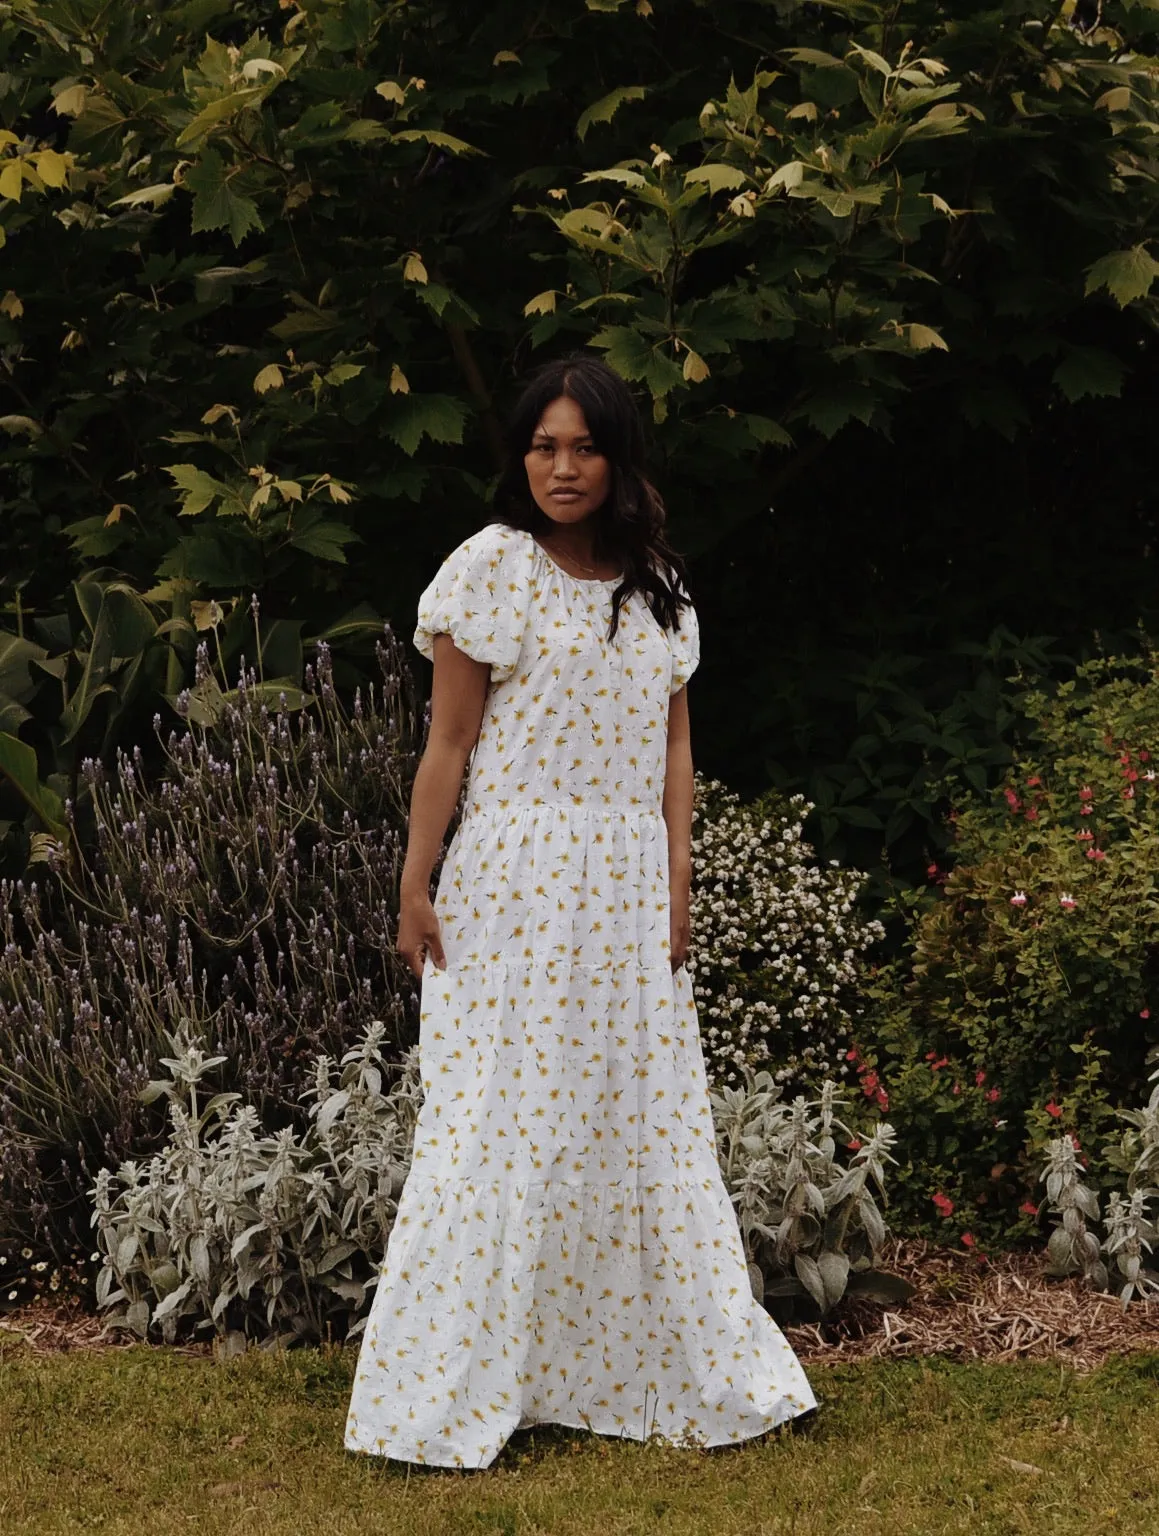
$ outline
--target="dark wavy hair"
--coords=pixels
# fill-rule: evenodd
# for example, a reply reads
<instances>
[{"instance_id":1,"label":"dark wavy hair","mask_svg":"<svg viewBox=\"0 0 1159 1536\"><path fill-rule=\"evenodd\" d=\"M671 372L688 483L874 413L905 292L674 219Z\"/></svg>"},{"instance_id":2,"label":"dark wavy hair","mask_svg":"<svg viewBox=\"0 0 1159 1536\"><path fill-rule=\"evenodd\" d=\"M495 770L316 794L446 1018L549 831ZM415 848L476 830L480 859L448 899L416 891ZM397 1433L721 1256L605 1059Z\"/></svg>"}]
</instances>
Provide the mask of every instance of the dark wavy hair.
<instances>
[{"instance_id":1,"label":"dark wavy hair","mask_svg":"<svg viewBox=\"0 0 1159 1536\"><path fill-rule=\"evenodd\" d=\"M645 442L640 417L626 382L603 361L581 353L548 363L532 374L512 413L507 432L506 467L495 493L497 520L535 536L548 533L554 525L531 496L524 460L547 407L560 396L572 399L581 409L596 449L610 462L609 495L595 514L594 549L598 559L617 559L623 566L623 579L614 591L610 635L616 634L622 605L634 591L640 591L659 624L666 629L680 630L680 609L690 604L683 561L667 543L664 501L645 473Z\"/></svg>"}]
</instances>

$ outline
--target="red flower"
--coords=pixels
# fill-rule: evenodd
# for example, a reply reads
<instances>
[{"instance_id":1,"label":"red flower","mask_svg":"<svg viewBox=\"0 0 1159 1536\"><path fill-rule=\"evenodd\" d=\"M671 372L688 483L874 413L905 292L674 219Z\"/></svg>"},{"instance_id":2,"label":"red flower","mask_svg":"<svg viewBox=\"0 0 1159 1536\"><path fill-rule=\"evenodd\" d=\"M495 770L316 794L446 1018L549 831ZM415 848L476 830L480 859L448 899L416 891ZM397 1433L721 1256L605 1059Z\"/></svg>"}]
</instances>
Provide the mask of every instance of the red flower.
<instances>
[{"instance_id":1,"label":"red flower","mask_svg":"<svg viewBox=\"0 0 1159 1536\"><path fill-rule=\"evenodd\" d=\"M939 1191L933 1195L933 1202L939 1213L944 1219L953 1213L954 1208L953 1202L943 1193Z\"/></svg>"},{"instance_id":2,"label":"red flower","mask_svg":"<svg viewBox=\"0 0 1159 1536\"><path fill-rule=\"evenodd\" d=\"M965 1232L961 1234L961 1242L966 1248L971 1249L975 1246L975 1240L971 1233Z\"/></svg>"},{"instance_id":3,"label":"red flower","mask_svg":"<svg viewBox=\"0 0 1159 1536\"><path fill-rule=\"evenodd\" d=\"M982 1068L976 1071L975 1081L977 1086L981 1086L986 1081L986 1073Z\"/></svg>"},{"instance_id":4,"label":"red flower","mask_svg":"<svg viewBox=\"0 0 1159 1536\"><path fill-rule=\"evenodd\" d=\"M857 1050L854 1048L850 1048L846 1053L847 1060L855 1063L860 1059Z\"/></svg>"},{"instance_id":5,"label":"red flower","mask_svg":"<svg viewBox=\"0 0 1159 1536\"><path fill-rule=\"evenodd\" d=\"M1097 861L1103 861L1106 857L1105 851L1098 848L1092 847L1087 850L1087 857L1092 860Z\"/></svg>"},{"instance_id":6,"label":"red flower","mask_svg":"<svg viewBox=\"0 0 1159 1536\"><path fill-rule=\"evenodd\" d=\"M1027 779L1027 787L1039 787L1041 784L1041 780L1038 776L1034 776Z\"/></svg>"},{"instance_id":7,"label":"red flower","mask_svg":"<svg viewBox=\"0 0 1159 1536\"><path fill-rule=\"evenodd\" d=\"M1045 1105L1045 1111L1053 1118L1060 1118L1063 1112L1061 1107L1057 1103L1052 1100Z\"/></svg>"},{"instance_id":8,"label":"red flower","mask_svg":"<svg viewBox=\"0 0 1159 1536\"><path fill-rule=\"evenodd\" d=\"M994 1087L987 1091L986 1096L987 1101L993 1103L998 1101L1000 1097L1000 1092L998 1088Z\"/></svg>"},{"instance_id":9,"label":"red flower","mask_svg":"<svg viewBox=\"0 0 1159 1536\"><path fill-rule=\"evenodd\" d=\"M1088 786L1084 786L1079 790L1078 795L1079 800L1083 802L1088 802L1093 799L1093 790Z\"/></svg>"},{"instance_id":10,"label":"red flower","mask_svg":"<svg viewBox=\"0 0 1159 1536\"><path fill-rule=\"evenodd\" d=\"M1092 806L1085 804L1080 807L1080 814L1084 816L1092 815Z\"/></svg>"},{"instance_id":11,"label":"red flower","mask_svg":"<svg viewBox=\"0 0 1159 1536\"><path fill-rule=\"evenodd\" d=\"M874 1095L875 1101L878 1106L883 1112L888 1111L889 1105L889 1100L888 1095L885 1089L879 1087Z\"/></svg>"},{"instance_id":12,"label":"red flower","mask_svg":"<svg viewBox=\"0 0 1159 1536\"><path fill-rule=\"evenodd\" d=\"M1150 753L1146 750L1140 750L1138 754L1138 759L1143 762L1146 762L1150 760Z\"/></svg>"},{"instance_id":13,"label":"red flower","mask_svg":"<svg viewBox=\"0 0 1159 1536\"><path fill-rule=\"evenodd\" d=\"M949 1059L944 1057L931 1062L931 1071L937 1071L941 1068L949 1064Z\"/></svg>"},{"instance_id":14,"label":"red flower","mask_svg":"<svg viewBox=\"0 0 1159 1536\"><path fill-rule=\"evenodd\" d=\"M960 1095L961 1089L960 1083L955 1082L952 1088L952 1092L954 1096Z\"/></svg>"},{"instance_id":15,"label":"red flower","mask_svg":"<svg viewBox=\"0 0 1159 1536\"><path fill-rule=\"evenodd\" d=\"M1009 808L1012 812L1017 812L1020 807L1020 801L1015 791L1008 786L1003 792Z\"/></svg>"},{"instance_id":16,"label":"red flower","mask_svg":"<svg viewBox=\"0 0 1159 1536\"><path fill-rule=\"evenodd\" d=\"M855 1138L846 1144L848 1149L852 1151L860 1150L862 1146L860 1139Z\"/></svg>"},{"instance_id":17,"label":"red flower","mask_svg":"<svg viewBox=\"0 0 1159 1536\"><path fill-rule=\"evenodd\" d=\"M1038 1208L1034 1203L1027 1201L1022 1204L1019 1208L1021 1213L1034 1217L1038 1217Z\"/></svg>"},{"instance_id":18,"label":"red flower","mask_svg":"<svg viewBox=\"0 0 1159 1536\"><path fill-rule=\"evenodd\" d=\"M1079 841L1093 841L1094 835L1091 831L1081 831L1075 835Z\"/></svg>"},{"instance_id":19,"label":"red flower","mask_svg":"<svg viewBox=\"0 0 1159 1536\"><path fill-rule=\"evenodd\" d=\"M877 1074L872 1071L867 1071L862 1078L862 1087L863 1091L867 1097L871 1097L878 1086L879 1080Z\"/></svg>"},{"instance_id":20,"label":"red flower","mask_svg":"<svg viewBox=\"0 0 1159 1536\"><path fill-rule=\"evenodd\" d=\"M1140 1011L1139 1017L1145 1020L1150 1018L1150 1012L1149 1008L1145 1008Z\"/></svg>"}]
</instances>

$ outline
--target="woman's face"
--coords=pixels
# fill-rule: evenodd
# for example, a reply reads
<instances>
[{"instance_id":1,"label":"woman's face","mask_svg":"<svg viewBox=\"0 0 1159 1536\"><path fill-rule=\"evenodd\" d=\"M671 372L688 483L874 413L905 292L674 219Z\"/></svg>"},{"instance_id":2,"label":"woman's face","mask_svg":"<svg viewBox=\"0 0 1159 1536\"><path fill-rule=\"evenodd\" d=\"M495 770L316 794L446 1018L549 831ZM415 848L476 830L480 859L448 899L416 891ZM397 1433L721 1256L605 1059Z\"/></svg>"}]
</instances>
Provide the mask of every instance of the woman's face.
<instances>
[{"instance_id":1,"label":"woman's face","mask_svg":"<svg viewBox=\"0 0 1159 1536\"><path fill-rule=\"evenodd\" d=\"M597 511L609 494L610 462L595 447L582 410L574 400L563 395L550 403L543 413L524 460L530 490L536 504L553 523L577 524Z\"/></svg>"}]
</instances>

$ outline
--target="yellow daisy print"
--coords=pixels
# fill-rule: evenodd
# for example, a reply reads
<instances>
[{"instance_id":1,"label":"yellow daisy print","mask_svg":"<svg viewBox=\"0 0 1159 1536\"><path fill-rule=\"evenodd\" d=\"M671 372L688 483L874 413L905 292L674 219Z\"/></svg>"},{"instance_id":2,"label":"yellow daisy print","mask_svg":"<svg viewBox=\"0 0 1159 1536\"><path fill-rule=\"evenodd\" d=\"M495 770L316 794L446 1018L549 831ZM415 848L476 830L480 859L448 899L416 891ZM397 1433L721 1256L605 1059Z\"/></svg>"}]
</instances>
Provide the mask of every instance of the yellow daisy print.
<instances>
[{"instance_id":1,"label":"yellow daisy print","mask_svg":"<svg viewBox=\"0 0 1159 1536\"><path fill-rule=\"evenodd\" d=\"M751 1295L739 1227L720 1173L690 978L670 968L667 839L662 813L669 699L698 665L696 614L684 609L679 632L664 632L637 593L624 604L616 639L607 637L615 581L583 581L563 573L529 534L493 524L451 553L420 601L415 644L429 659L437 632L492 670L463 816L440 872L436 904L448 968L425 967L419 1052L425 1093L412 1158L361 1346L344 1441L349 1449L433 1466L487 1467L516 1427L546 1421L608 1434L725 1444L758 1435L816 1405L811 1388L779 1328Z\"/></svg>"}]
</instances>

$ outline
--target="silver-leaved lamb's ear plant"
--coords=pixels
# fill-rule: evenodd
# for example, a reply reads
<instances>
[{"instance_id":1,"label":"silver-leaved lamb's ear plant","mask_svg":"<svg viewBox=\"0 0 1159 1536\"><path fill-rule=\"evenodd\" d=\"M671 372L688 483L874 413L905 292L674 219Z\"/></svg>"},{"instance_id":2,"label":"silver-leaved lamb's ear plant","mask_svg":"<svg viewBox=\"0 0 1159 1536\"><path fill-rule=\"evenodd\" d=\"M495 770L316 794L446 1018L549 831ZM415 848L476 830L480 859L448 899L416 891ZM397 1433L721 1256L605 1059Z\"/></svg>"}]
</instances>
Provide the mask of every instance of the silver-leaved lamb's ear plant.
<instances>
[{"instance_id":1,"label":"silver-leaved lamb's ear plant","mask_svg":"<svg viewBox=\"0 0 1159 1536\"><path fill-rule=\"evenodd\" d=\"M861 1142L837 1112L846 1110L835 1083L827 1079L814 1101L798 1095L790 1104L770 1072L745 1070L743 1087L725 1086L711 1094L720 1164L725 1183L737 1209L754 1295L764 1302L786 1301L790 1311L823 1316L852 1294L887 1303L900 1303L913 1294L909 1283L878 1268L889 1233L877 1198L885 1203L885 1164L892 1163L893 1127L881 1122L869 1138ZM840 1133L852 1155L845 1167L840 1163L835 1132Z\"/></svg>"},{"instance_id":2,"label":"silver-leaved lamb's ear plant","mask_svg":"<svg viewBox=\"0 0 1159 1536\"><path fill-rule=\"evenodd\" d=\"M1085 1184L1074 1144L1069 1136L1057 1137L1047 1144L1048 1161L1042 1175L1047 1187L1047 1206L1057 1223L1047 1243L1047 1274L1058 1277L1080 1276L1097 1289L1116 1291L1124 1312L1135 1295L1143 1299L1159 1293L1159 1274L1147 1264L1159 1235L1151 1208L1159 1197L1159 1072L1158 1068L1150 1078L1157 1083L1145 1105L1140 1109L1119 1111L1119 1118L1129 1126L1118 1146L1109 1150L1109 1162L1128 1175L1126 1195L1116 1189L1109 1193L1102 1242L1087 1226L1100 1218L1098 1195ZM1159 1052L1152 1050L1149 1060L1159 1059Z\"/></svg>"},{"instance_id":3,"label":"silver-leaved lamb's ear plant","mask_svg":"<svg viewBox=\"0 0 1159 1536\"><path fill-rule=\"evenodd\" d=\"M375 1021L339 1064L320 1056L306 1098L311 1104L306 1132L264 1134L256 1111L232 1094L204 1096L203 1080L223 1059L206 1056L198 1042L179 1035L165 1064L170 1076L150 1084L146 1094L167 1097L171 1131L162 1151L147 1164L124 1162L115 1175L103 1169L92 1192L102 1265L97 1288L99 1304L111 1310L110 1325L171 1342L183 1331L211 1331L238 1349L249 1339L309 1340L356 1333L385 1245L410 1161L414 1127L422 1097L416 1046L393 1066L381 1054L388 1026Z\"/></svg>"}]
</instances>

